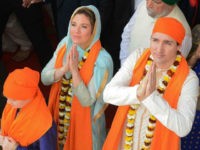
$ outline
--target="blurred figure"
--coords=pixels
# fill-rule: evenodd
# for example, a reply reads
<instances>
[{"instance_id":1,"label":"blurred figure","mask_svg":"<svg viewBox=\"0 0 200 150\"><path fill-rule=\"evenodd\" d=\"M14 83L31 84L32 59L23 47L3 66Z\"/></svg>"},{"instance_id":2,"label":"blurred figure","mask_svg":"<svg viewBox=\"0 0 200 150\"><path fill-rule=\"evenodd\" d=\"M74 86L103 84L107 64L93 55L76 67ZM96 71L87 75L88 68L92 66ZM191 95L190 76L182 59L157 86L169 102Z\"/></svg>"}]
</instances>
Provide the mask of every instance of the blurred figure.
<instances>
[{"instance_id":1,"label":"blurred figure","mask_svg":"<svg viewBox=\"0 0 200 150\"><path fill-rule=\"evenodd\" d=\"M122 35L122 39L120 53L120 57L121 65L133 50L134 51L137 48L145 48L149 47L150 43L149 38L150 40L151 33L156 20L160 17L166 16L168 17L172 17L180 21L183 25L186 31L185 37L183 42L182 45L181 52L186 58L192 46L192 38L190 26L188 24L183 13L182 12L176 4L178 0L143 0L139 5L133 16L131 18L127 25L125 27Z\"/></svg>"},{"instance_id":2,"label":"blurred figure","mask_svg":"<svg viewBox=\"0 0 200 150\"><path fill-rule=\"evenodd\" d=\"M11 58L17 62L22 61L28 58L31 52L32 46L32 44L28 38L26 34L21 26L21 25L16 17L16 16L13 12L9 17L3 36L3 47L2 45L3 51L16 52L16 54Z\"/></svg>"},{"instance_id":3,"label":"blurred figure","mask_svg":"<svg viewBox=\"0 0 200 150\"><path fill-rule=\"evenodd\" d=\"M178 5L183 12L191 28L195 28L193 27L197 24L200 24L200 5L199 0L180 0L179 2L178 0Z\"/></svg>"},{"instance_id":4,"label":"blurred figure","mask_svg":"<svg viewBox=\"0 0 200 150\"><path fill-rule=\"evenodd\" d=\"M42 9L43 5L42 3L38 3L28 6L24 7L24 5L25 5L23 1L9 0L5 0L7 1L0 1L0 38L2 39L2 36L5 29L6 24L10 15L10 14L14 12L18 19L24 30L31 42L33 46L34 50L36 50L37 55L38 55L41 66L44 66L48 61L51 57L53 52L51 43L50 42L46 34L46 33L43 22L43 13ZM0 55L2 55L2 41L1 39L0 42Z\"/></svg>"},{"instance_id":5,"label":"blurred figure","mask_svg":"<svg viewBox=\"0 0 200 150\"><path fill-rule=\"evenodd\" d=\"M51 113L46 105L44 98L38 86L40 78L39 72L38 72L26 67L22 69L17 69L10 73L6 79L3 88L3 94L7 99L7 103L4 109L1 121L1 125L0 144L4 150L26 150L30 149L37 150L35 149L44 150L56 150L56 129L55 124L52 119Z\"/></svg>"},{"instance_id":6,"label":"blurred figure","mask_svg":"<svg viewBox=\"0 0 200 150\"><path fill-rule=\"evenodd\" d=\"M199 140L200 136L199 131L200 133L200 95L199 95L197 104L197 108L194 123L192 129L192 130L189 135L181 139L181 150L198 150L200 149L200 145ZM198 77L198 78L200 82L200 24L197 24L192 30L192 44L193 42L192 48L189 55L187 59L188 63L188 64L195 72Z\"/></svg>"}]
</instances>

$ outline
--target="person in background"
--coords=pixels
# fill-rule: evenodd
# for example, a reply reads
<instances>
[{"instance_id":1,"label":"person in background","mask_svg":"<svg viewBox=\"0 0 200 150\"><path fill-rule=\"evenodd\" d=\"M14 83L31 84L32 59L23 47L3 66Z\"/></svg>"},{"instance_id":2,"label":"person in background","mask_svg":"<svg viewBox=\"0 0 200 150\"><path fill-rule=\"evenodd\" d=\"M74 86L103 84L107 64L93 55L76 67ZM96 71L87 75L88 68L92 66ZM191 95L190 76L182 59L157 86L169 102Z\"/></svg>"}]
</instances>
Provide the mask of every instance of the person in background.
<instances>
[{"instance_id":1,"label":"person in background","mask_svg":"<svg viewBox=\"0 0 200 150\"><path fill-rule=\"evenodd\" d=\"M193 27L194 28L195 25L200 24L200 5L199 0L180 0L182 1L178 1L178 5L180 9L181 9L185 16L192 30Z\"/></svg>"},{"instance_id":2,"label":"person in background","mask_svg":"<svg viewBox=\"0 0 200 150\"><path fill-rule=\"evenodd\" d=\"M24 60L28 58L30 54L32 48L32 44L21 26L21 25L18 20L15 14L14 13L10 15L7 23L6 26L5 30L3 34L3 43L2 48L5 53L5 51L10 52L16 52L16 53L12 58L14 61L19 62Z\"/></svg>"},{"instance_id":3,"label":"person in background","mask_svg":"<svg viewBox=\"0 0 200 150\"><path fill-rule=\"evenodd\" d=\"M196 106L199 93L199 81L195 73L188 65L186 60L180 51L181 45L186 33L182 24L176 19L168 17L161 17L155 22L150 39L150 48L145 49L141 48L134 50L124 63L120 69L113 78L106 86L103 94L104 102L119 106L114 118L114 120L103 147L103 150L120 150L125 149L129 150L138 149L164 150L175 149L180 149L180 137L186 136L190 131L192 127L196 110Z\"/></svg>"},{"instance_id":4,"label":"person in background","mask_svg":"<svg viewBox=\"0 0 200 150\"><path fill-rule=\"evenodd\" d=\"M71 17L68 29L68 34L59 44L52 58L43 69L41 75L42 83L45 85L52 85L48 105L55 121L57 125L58 137L58 145L60 149L77 150L101 150L106 134L105 120L104 111L108 105L103 102L102 93L106 84L110 81L113 73L113 63L110 55L101 45L100 39L101 27L100 15L96 7L90 5L80 7L75 10Z\"/></svg>"},{"instance_id":5,"label":"person in background","mask_svg":"<svg viewBox=\"0 0 200 150\"><path fill-rule=\"evenodd\" d=\"M188 63L188 64L196 73L200 81L200 24L197 24L192 30L192 39L193 39L192 41L193 45L190 53L187 59ZM200 100L198 100L197 107L198 110L200 110Z\"/></svg>"},{"instance_id":6,"label":"person in background","mask_svg":"<svg viewBox=\"0 0 200 150\"><path fill-rule=\"evenodd\" d=\"M182 45L181 52L186 58L192 46L192 39L190 26L188 24L187 20L186 20L184 15L177 5L176 4L178 0L143 0L139 5L136 10L134 14L131 18L127 25L126 25L122 34L122 38L120 52L120 56L121 66L125 60L129 55L129 54L137 48L145 48L149 47L150 43L149 38L150 40L152 30L156 20L160 17L164 17L164 16L176 18L178 20L182 23L186 31L186 32Z\"/></svg>"},{"instance_id":7,"label":"person in background","mask_svg":"<svg viewBox=\"0 0 200 150\"><path fill-rule=\"evenodd\" d=\"M198 142L200 137L199 130L200 132L200 95L198 98L196 112L194 121L192 129L190 133L185 137L181 138L181 150L200 149L200 143ZM195 72L198 77L199 81L200 79L200 24L197 24L192 30L192 48L189 54L187 59L188 63L188 64Z\"/></svg>"},{"instance_id":8,"label":"person in background","mask_svg":"<svg viewBox=\"0 0 200 150\"><path fill-rule=\"evenodd\" d=\"M24 1L19 0L7 0L5 1L0 1L0 58L2 55L2 36L6 26L6 24L10 15L10 14L15 13L26 34L30 40L33 46L34 51L35 50L40 62L42 68L46 64L51 57L53 53L53 50L52 45L46 33L46 31L43 22L43 9L42 11L43 4L41 3L34 4L29 6L25 6Z\"/></svg>"},{"instance_id":9,"label":"person in background","mask_svg":"<svg viewBox=\"0 0 200 150\"><path fill-rule=\"evenodd\" d=\"M38 86L40 78L39 72L38 72L26 67L22 69L16 69L8 75L5 81L3 88L3 94L7 99L7 103L4 109L1 121L1 125L0 144L4 150L25 150L32 149L37 150L35 149L44 150L56 150L56 130L55 123L53 123L52 117L50 112L46 104L43 96Z\"/></svg>"},{"instance_id":10,"label":"person in background","mask_svg":"<svg viewBox=\"0 0 200 150\"><path fill-rule=\"evenodd\" d=\"M200 24L197 24L192 30L192 39L193 39L192 41L193 45L190 53L187 59L188 59L188 62L189 66L194 67L195 67L196 64L197 66L200 56ZM199 75L199 73L198 73L199 71L197 71L197 75Z\"/></svg>"}]
</instances>

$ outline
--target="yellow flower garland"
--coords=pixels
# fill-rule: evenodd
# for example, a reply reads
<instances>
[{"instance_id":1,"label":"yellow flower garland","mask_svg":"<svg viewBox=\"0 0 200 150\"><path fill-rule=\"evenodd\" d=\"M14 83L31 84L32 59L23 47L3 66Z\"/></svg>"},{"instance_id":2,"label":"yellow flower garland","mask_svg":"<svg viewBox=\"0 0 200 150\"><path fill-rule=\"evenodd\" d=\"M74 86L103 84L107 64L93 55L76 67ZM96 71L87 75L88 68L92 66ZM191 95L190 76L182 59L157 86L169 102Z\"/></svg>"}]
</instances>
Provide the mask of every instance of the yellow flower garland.
<instances>
[{"instance_id":1,"label":"yellow flower garland","mask_svg":"<svg viewBox=\"0 0 200 150\"><path fill-rule=\"evenodd\" d=\"M72 93L72 76L67 79L66 79L64 75L61 82L61 88L59 100L59 112L58 129L58 143L63 146L67 138L67 135L68 129L70 125L70 118L71 106L73 94ZM87 58L89 54L90 49L89 51L85 51L81 61L80 60L78 66L79 70L80 70Z\"/></svg>"},{"instance_id":2,"label":"yellow flower garland","mask_svg":"<svg viewBox=\"0 0 200 150\"><path fill-rule=\"evenodd\" d=\"M125 133L126 133L125 137L124 150L132 150L133 146L133 142L134 136L133 137L134 131L134 126L137 110L138 109L140 105L138 104L133 104L132 106L131 104L127 115L127 121ZM167 86L169 82L176 70L180 62L182 57L179 51L178 50L176 58L174 62L166 72L163 76L161 80L159 80L159 85L157 89L158 92L162 95L163 95ZM150 116L147 128L145 137L144 142L141 149L144 150L149 150L151 145L151 143L156 125L156 118L152 115L150 113ZM144 75L145 76L149 69L153 61L153 60L152 56L150 56L147 61L145 68Z\"/></svg>"}]
</instances>

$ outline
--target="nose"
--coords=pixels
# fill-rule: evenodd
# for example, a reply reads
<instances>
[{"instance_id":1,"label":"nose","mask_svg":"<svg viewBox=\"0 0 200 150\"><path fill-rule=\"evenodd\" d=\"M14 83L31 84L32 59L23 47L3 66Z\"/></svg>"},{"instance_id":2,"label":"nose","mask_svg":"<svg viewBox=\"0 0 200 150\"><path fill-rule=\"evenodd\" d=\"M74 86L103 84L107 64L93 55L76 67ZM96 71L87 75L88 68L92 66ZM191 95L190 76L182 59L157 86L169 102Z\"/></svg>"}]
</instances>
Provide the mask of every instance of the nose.
<instances>
[{"instance_id":1,"label":"nose","mask_svg":"<svg viewBox=\"0 0 200 150\"><path fill-rule=\"evenodd\" d=\"M75 30L76 33L79 33L80 31L80 27L78 25Z\"/></svg>"},{"instance_id":2,"label":"nose","mask_svg":"<svg viewBox=\"0 0 200 150\"><path fill-rule=\"evenodd\" d=\"M162 52L163 46L163 44L161 43L159 43L156 48L156 50L158 53Z\"/></svg>"},{"instance_id":3,"label":"nose","mask_svg":"<svg viewBox=\"0 0 200 150\"><path fill-rule=\"evenodd\" d=\"M153 3L152 0L146 0L146 2L147 8L151 8Z\"/></svg>"}]
</instances>

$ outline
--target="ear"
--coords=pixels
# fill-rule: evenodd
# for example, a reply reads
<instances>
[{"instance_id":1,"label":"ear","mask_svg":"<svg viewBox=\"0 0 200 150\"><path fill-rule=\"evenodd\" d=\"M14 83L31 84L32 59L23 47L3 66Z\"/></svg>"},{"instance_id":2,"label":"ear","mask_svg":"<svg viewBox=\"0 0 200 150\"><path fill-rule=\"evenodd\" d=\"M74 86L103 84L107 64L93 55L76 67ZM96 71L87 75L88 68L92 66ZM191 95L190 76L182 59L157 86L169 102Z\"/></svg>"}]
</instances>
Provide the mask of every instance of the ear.
<instances>
[{"instance_id":1,"label":"ear","mask_svg":"<svg viewBox=\"0 0 200 150\"><path fill-rule=\"evenodd\" d=\"M178 44L177 47L177 51L181 51L182 44Z\"/></svg>"}]
</instances>

